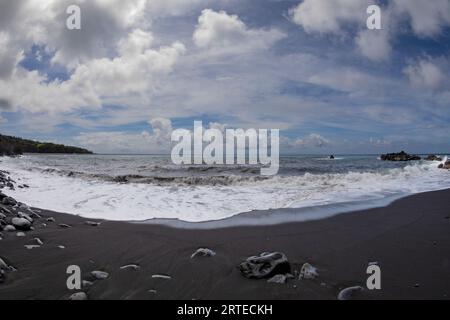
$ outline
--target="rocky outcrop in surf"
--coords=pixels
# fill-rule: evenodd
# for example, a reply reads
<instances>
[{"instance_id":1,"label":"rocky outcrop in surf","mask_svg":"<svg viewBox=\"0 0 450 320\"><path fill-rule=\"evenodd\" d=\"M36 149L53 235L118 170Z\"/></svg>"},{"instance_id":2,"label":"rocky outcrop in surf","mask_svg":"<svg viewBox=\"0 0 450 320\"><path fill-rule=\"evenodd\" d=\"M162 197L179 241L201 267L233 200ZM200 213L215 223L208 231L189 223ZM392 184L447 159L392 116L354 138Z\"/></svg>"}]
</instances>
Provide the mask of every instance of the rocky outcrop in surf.
<instances>
[{"instance_id":1,"label":"rocky outcrop in surf","mask_svg":"<svg viewBox=\"0 0 450 320\"><path fill-rule=\"evenodd\" d=\"M381 160L386 161L412 161L421 160L421 157L416 155L411 155L405 152L406 151L402 151L399 153L392 153L381 155Z\"/></svg>"},{"instance_id":2,"label":"rocky outcrop in surf","mask_svg":"<svg viewBox=\"0 0 450 320\"><path fill-rule=\"evenodd\" d=\"M434 155L430 155L424 160L429 161L442 161L443 159L441 157Z\"/></svg>"},{"instance_id":3,"label":"rocky outcrop in surf","mask_svg":"<svg viewBox=\"0 0 450 320\"><path fill-rule=\"evenodd\" d=\"M441 169L445 169L449 170L450 168L450 160L448 160L444 163L442 163L437 167Z\"/></svg>"}]
</instances>

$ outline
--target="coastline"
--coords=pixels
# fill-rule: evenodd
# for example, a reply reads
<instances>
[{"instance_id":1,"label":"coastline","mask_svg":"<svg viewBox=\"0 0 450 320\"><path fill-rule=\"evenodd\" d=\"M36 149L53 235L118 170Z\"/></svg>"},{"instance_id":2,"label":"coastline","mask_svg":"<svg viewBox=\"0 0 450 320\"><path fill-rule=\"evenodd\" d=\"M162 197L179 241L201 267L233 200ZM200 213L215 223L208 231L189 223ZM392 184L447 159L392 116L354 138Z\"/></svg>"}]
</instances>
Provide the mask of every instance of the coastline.
<instances>
[{"instance_id":1,"label":"coastline","mask_svg":"<svg viewBox=\"0 0 450 320\"><path fill-rule=\"evenodd\" d=\"M320 220L263 226L248 226L198 230L174 228L166 225L102 221L99 226L86 225L86 219L71 215L41 210L42 218L34 221L35 230L26 232L26 237L17 237L15 232L3 232L0 256L18 270L8 273L4 283L0 284L0 299L66 299L73 293L66 288L66 268L70 265L80 265L84 280L91 280L90 272L96 270L106 271L110 275L108 279L94 282L92 286L83 289L91 299L335 299L342 288L358 285L365 286L367 265L371 262L378 262L382 272L382 289L373 291L365 290L354 298L361 299L450 299L450 189L419 194L398 200L386 207L363 210L341 214ZM250 280L243 277L237 267L246 257L273 251L285 252L294 270L299 270L305 261L318 268L319 278L314 280L291 279L285 284L275 284L262 280ZM212 258L190 259L195 249L207 247L218 253ZM23 245L33 244L37 237L45 243L40 247L28 251ZM139 270L119 269L130 264L139 265ZM171 279L154 279L152 275L169 275ZM54 217L56 222L46 222L47 217ZM71 228L61 228L59 224L68 224Z\"/></svg>"}]
</instances>

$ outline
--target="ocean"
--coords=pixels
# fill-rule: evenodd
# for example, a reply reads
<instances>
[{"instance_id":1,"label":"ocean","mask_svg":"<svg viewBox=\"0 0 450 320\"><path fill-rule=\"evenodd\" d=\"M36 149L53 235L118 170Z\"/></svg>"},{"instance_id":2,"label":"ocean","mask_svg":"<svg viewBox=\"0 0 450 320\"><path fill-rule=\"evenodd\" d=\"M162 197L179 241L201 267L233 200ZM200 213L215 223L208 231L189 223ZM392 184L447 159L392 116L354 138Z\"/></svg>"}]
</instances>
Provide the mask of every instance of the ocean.
<instances>
[{"instance_id":1,"label":"ocean","mask_svg":"<svg viewBox=\"0 0 450 320\"><path fill-rule=\"evenodd\" d=\"M17 158L0 158L0 169L8 171L17 183L30 186L12 191L4 189L5 193L30 206L78 215L85 217L119 221L175 220L195 223L222 220L245 213L249 224L259 224L262 216L251 213L270 211L272 216L284 217L288 211L289 220L301 221L322 218L341 212L386 205L396 199L417 193L450 188L450 171L437 169L439 162L419 161L405 163L381 161L378 156L341 155L332 160L324 156L305 155L281 157L279 175L271 177L260 176L260 168L256 166L241 166L173 165L169 156L145 155L48 155L30 154Z\"/></svg>"}]
</instances>

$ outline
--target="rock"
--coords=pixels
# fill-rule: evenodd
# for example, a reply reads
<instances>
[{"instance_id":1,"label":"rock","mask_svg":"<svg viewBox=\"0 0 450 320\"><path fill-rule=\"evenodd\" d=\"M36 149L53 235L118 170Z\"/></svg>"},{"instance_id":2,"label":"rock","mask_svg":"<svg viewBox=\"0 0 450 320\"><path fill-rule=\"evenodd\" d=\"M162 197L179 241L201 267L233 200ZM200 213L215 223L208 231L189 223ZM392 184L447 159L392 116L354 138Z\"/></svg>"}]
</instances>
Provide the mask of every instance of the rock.
<instances>
[{"instance_id":1,"label":"rock","mask_svg":"<svg viewBox=\"0 0 450 320\"><path fill-rule=\"evenodd\" d=\"M92 287L90 286L94 285L94 283L90 281L84 280L82 280L82 287Z\"/></svg>"},{"instance_id":2,"label":"rock","mask_svg":"<svg viewBox=\"0 0 450 320\"><path fill-rule=\"evenodd\" d=\"M300 271L299 279L301 280L303 279L307 280L311 280L317 278L319 275L317 271L317 268L313 267L311 264L307 263L304 263Z\"/></svg>"},{"instance_id":3,"label":"rock","mask_svg":"<svg viewBox=\"0 0 450 320\"><path fill-rule=\"evenodd\" d=\"M3 231L9 232L13 232L17 230L16 229L13 225L8 225L4 227Z\"/></svg>"},{"instance_id":4,"label":"rock","mask_svg":"<svg viewBox=\"0 0 450 320\"><path fill-rule=\"evenodd\" d=\"M157 294L157 290L151 289L147 291L152 294Z\"/></svg>"},{"instance_id":5,"label":"rock","mask_svg":"<svg viewBox=\"0 0 450 320\"><path fill-rule=\"evenodd\" d=\"M394 153L386 154L381 156L381 160L386 161L410 161L421 160L421 157L420 157L416 155L410 155L403 151L399 152L401 153Z\"/></svg>"},{"instance_id":6,"label":"rock","mask_svg":"<svg viewBox=\"0 0 450 320\"><path fill-rule=\"evenodd\" d=\"M78 292L73 294L69 297L69 300L78 301L88 300L88 297L86 293L82 292Z\"/></svg>"},{"instance_id":7,"label":"rock","mask_svg":"<svg viewBox=\"0 0 450 320\"><path fill-rule=\"evenodd\" d=\"M6 215L5 214L0 212L0 219L6 219Z\"/></svg>"},{"instance_id":8,"label":"rock","mask_svg":"<svg viewBox=\"0 0 450 320\"><path fill-rule=\"evenodd\" d=\"M12 224L15 228L19 230L26 231L30 230L31 226L31 222L28 220L24 218L20 218L16 217L11 220Z\"/></svg>"},{"instance_id":9,"label":"rock","mask_svg":"<svg viewBox=\"0 0 450 320\"><path fill-rule=\"evenodd\" d=\"M194 252L191 256L191 260L192 259L196 257L212 257L216 255L216 254L213 250L206 248L200 248Z\"/></svg>"},{"instance_id":10,"label":"rock","mask_svg":"<svg viewBox=\"0 0 450 320\"><path fill-rule=\"evenodd\" d=\"M66 224L59 224L59 227L64 228L71 228L71 226Z\"/></svg>"},{"instance_id":11,"label":"rock","mask_svg":"<svg viewBox=\"0 0 450 320\"><path fill-rule=\"evenodd\" d=\"M442 161L442 158L439 157L435 155L430 155L424 160L429 161Z\"/></svg>"},{"instance_id":12,"label":"rock","mask_svg":"<svg viewBox=\"0 0 450 320\"><path fill-rule=\"evenodd\" d=\"M361 286L356 286L352 287L346 288L340 291L337 298L339 299L337 300L349 300L353 298L356 294L364 290Z\"/></svg>"},{"instance_id":13,"label":"rock","mask_svg":"<svg viewBox=\"0 0 450 320\"><path fill-rule=\"evenodd\" d=\"M267 280L268 283L285 284L287 281L288 277L285 275L278 274Z\"/></svg>"},{"instance_id":14,"label":"rock","mask_svg":"<svg viewBox=\"0 0 450 320\"><path fill-rule=\"evenodd\" d=\"M91 274L95 279L100 280L104 280L108 278L109 276L110 275L106 272L100 271L92 271Z\"/></svg>"},{"instance_id":15,"label":"rock","mask_svg":"<svg viewBox=\"0 0 450 320\"><path fill-rule=\"evenodd\" d=\"M11 215L12 213L10 210L4 207L0 207L0 212L4 212L3 213Z\"/></svg>"},{"instance_id":16,"label":"rock","mask_svg":"<svg viewBox=\"0 0 450 320\"><path fill-rule=\"evenodd\" d=\"M243 276L247 278L254 279L270 278L278 274L285 274L290 273L291 269L290 264L287 258L283 253L276 252L274 253L263 253L258 256L253 256L248 258L240 264L239 268Z\"/></svg>"},{"instance_id":17,"label":"rock","mask_svg":"<svg viewBox=\"0 0 450 320\"><path fill-rule=\"evenodd\" d=\"M9 206L13 206L17 204L17 201L14 199L10 197L6 197L2 199L2 204Z\"/></svg>"},{"instance_id":18,"label":"rock","mask_svg":"<svg viewBox=\"0 0 450 320\"><path fill-rule=\"evenodd\" d=\"M450 169L450 160L446 161L445 163L441 163L438 167L438 168L443 169Z\"/></svg>"},{"instance_id":19,"label":"rock","mask_svg":"<svg viewBox=\"0 0 450 320\"><path fill-rule=\"evenodd\" d=\"M55 222L55 219L52 217L50 217L46 219L48 223L49 222Z\"/></svg>"},{"instance_id":20,"label":"rock","mask_svg":"<svg viewBox=\"0 0 450 320\"><path fill-rule=\"evenodd\" d=\"M136 271L140 269L140 266L139 266L135 264L129 264L131 265L127 265L120 267L121 270L130 269L132 269Z\"/></svg>"},{"instance_id":21,"label":"rock","mask_svg":"<svg viewBox=\"0 0 450 320\"><path fill-rule=\"evenodd\" d=\"M33 219L28 215L22 212L19 212L18 215L18 217L23 218L27 220L31 223L33 223Z\"/></svg>"},{"instance_id":22,"label":"rock","mask_svg":"<svg viewBox=\"0 0 450 320\"><path fill-rule=\"evenodd\" d=\"M7 197L4 193L0 192L0 201Z\"/></svg>"},{"instance_id":23,"label":"rock","mask_svg":"<svg viewBox=\"0 0 450 320\"><path fill-rule=\"evenodd\" d=\"M15 235L18 237L24 237L27 235L23 232L19 232Z\"/></svg>"},{"instance_id":24,"label":"rock","mask_svg":"<svg viewBox=\"0 0 450 320\"><path fill-rule=\"evenodd\" d=\"M86 221L85 224L91 226L96 227L100 225L100 223L98 222Z\"/></svg>"},{"instance_id":25,"label":"rock","mask_svg":"<svg viewBox=\"0 0 450 320\"><path fill-rule=\"evenodd\" d=\"M38 238L34 238L34 239L38 245L42 246L44 244L42 240Z\"/></svg>"},{"instance_id":26,"label":"rock","mask_svg":"<svg viewBox=\"0 0 450 320\"><path fill-rule=\"evenodd\" d=\"M40 245L25 245L24 247L29 250L36 249L36 248L40 248Z\"/></svg>"},{"instance_id":27,"label":"rock","mask_svg":"<svg viewBox=\"0 0 450 320\"><path fill-rule=\"evenodd\" d=\"M65 249L65 246L61 245L56 246L60 249Z\"/></svg>"},{"instance_id":28,"label":"rock","mask_svg":"<svg viewBox=\"0 0 450 320\"><path fill-rule=\"evenodd\" d=\"M336 159L335 158L335 156L334 155L330 155L329 159L332 160Z\"/></svg>"},{"instance_id":29,"label":"rock","mask_svg":"<svg viewBox=\"0 0 450 320\"><path fill-rule=\"evenodd\" d=\"M159 279L168 280L172 279L171 277L167 275L155 274L156 275L152 275L152 279Z\"/></svg>"}]
</instances>

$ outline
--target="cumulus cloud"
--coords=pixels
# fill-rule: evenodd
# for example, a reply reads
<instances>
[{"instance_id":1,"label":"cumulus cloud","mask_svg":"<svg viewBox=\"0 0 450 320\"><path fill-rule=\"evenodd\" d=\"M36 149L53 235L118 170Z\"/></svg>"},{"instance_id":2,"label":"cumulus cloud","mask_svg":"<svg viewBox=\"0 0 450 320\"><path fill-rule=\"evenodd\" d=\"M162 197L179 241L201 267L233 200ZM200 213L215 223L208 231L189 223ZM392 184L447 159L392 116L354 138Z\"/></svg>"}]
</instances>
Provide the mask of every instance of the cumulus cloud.
<instances>
[{"instance_id":1,"label":"cumulus cloud","mask_svg":"<svg viewBox=\"0 0 450 320\"><path fill-rule=\"evenodd\" d=\"M417 35L425 37L435 36L442 32L444 27L450 25L450 2L447 0L435 0L430 2L419 0L395 0L393 1L396 11L409 17L412 28Z\"/></svg>"},{"instance_id":2,"label":"cumulus cloud","mask_svg":"<svg viewBox=\"0 0 450 320\"><path fill-rule=\"evenodd\" d=\"M404 28L399 24L404 20L408 21L415 34L421 37L434 37L439 35L446 27L450 26L450 2L446 0L436 0L431 3L420 0L392 0L382 5L382 30L366 30L366 21L368 17L366 10L369 5L374 3L357 0L339 0L335 1L319 0L305 0L289 10L289 15L292 22L302 27L306 33L332 34L342 36L353 36L355 28L357 31L354 40L358 51L364 56L375 61L387 60L391 51L391 43L394 38L404 32Z\"/></svg>"},{"instance_id":3,"label":"cumulus cloud","mask_svg":"<svg viewBox=\"0 0 450 320\"><path fill-rule=\"evenodd\" d=\"M289 13L293 22L303 27L306 32L311 33L317 32L320 33L333 33L340 34L343 30L343 24L350 22L357 22L365 24L366 18L365 12L368 4L363 1L357 0L338 0L334 1L322 0L305 0L296 6L290 9Z\"/></svg>"},{"instance_id":4,"label":"cumulus cloud","mask_svg":"<svg viewBox=\"0 0 450 320\"><path fill-rule=\"evenodd\" d=\"M237 15L230 15L223 11L218 12L208 9L204 9L198 20L198 24L193 35L193 40L198 47L205 48L220 48L226 51L241 51L266 48L270 46L275 42L286 36L277 29L271 29L267 30L261 29L251 29L247 27L243 21L241 21Z\"/></svg>"},{"instance_id":5,"label":"cumulus cloud","mask_svg":"<svg viewBox=\"0 0 450 320\"><path fill-rule=\"evenodd\" d=\"M312 133L307 136L302 138L292 139L284 137L281 141L283 147L288 147L300 149L303 148L322 148L327 146L332 142L319 134L315 133Z\"/></svg>"},{"instance_id":6,"label":"cumulus cloud","mask_svg":"<svg viewBox=\"0 0 450 320\"><path fill-rule=\"evenodd\" d=\"M405 75L407 76L410 82L413 87L420 88L436 90L441 89L446 79L446 77L444 73L438 64L429 59L425 59L416 62L407 66L404 70Z\"/></svg>"},{"instance_id":7,"label":"cumulus cloud","mask_svg":"<svg viewBox=\"0 0 450 320\"><path fill-rule=\"evenodd\" d=\"M145 130L140 133L132 133L119 131L103 132L83 133L75 137L75 141L82 145L94 150L98 153L120 153L127 154L134 153L147 154L166 153L170 151L171 142L170 140L170 136L172 129L171 121L168 119L160 118L150 119L149 123L152 127L153 133Z\"/></svg>"}]
</instances>

